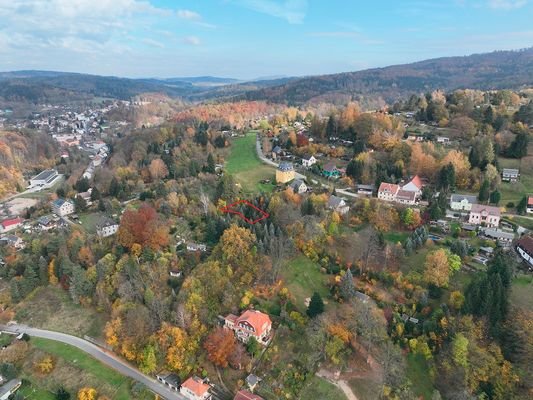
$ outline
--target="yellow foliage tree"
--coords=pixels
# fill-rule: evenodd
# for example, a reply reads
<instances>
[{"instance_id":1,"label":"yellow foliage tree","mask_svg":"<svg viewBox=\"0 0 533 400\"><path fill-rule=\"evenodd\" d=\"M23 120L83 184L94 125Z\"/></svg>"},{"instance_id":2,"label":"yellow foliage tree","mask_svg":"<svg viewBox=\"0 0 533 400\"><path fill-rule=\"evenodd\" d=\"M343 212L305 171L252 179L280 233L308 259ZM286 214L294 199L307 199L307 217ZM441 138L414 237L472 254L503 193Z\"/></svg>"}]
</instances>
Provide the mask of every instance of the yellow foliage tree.
<instances>
[{"instance_id":1,"label":"yellow foliage tree","mask_svg":"<svg viewBox=\"0 0 533 400\"><path fill-rule=\"evenodd\" d=\"M58 283L58 279L56 275L55 268L55 259L52 259L49 264L48 267L48 273L49 283L52 285L57 285Z\"/></svg>"},{"instance_id":2,"label":"yellow foliage tree","mask_svg":"<svg viewBox=\"0 0 533 400\"><path fill-rule=\"evenodd\" d=\"M97 392L95 388L85 387L80 389L77 396L78 400L96 400L97 396Z\"/></svg>"},{"instance_id":3,"label":"yellow foliage tree","mask_svg":"<svg viewBox=\"0 0 533 400\"><path fill-rule=\"evenodd\" d=\"M35 365L35 369L38 371L42 374L47 374L51 372L53 370L54 366L53 360L51 356L45 356L39 360Z\"/></svg>"}]
</instances>

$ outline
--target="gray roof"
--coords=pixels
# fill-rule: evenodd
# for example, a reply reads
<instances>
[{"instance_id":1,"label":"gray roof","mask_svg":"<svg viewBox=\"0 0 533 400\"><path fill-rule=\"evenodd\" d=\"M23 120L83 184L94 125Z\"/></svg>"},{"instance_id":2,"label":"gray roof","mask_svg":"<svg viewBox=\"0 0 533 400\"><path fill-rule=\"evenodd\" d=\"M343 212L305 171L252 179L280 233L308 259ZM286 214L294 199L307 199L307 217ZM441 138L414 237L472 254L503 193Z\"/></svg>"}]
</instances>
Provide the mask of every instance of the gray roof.
<instances>
[{"instance_id":1,"label":"gray roof","mask_svg":"<svg viewBox=\"0 0 533 400\"><path fill-rule=\"evenodd\" d=\"M340 206L344 200L341 198L334 195L331 195L328 201L328 206L331 207L336 208Z\"/></svg>"},{"instance_id":2,"label":"gray roof","mask_svg":"<svg viewBox=\"0 0 533 400\"><path fill-rule=\"evenodd\" d=\"M519 170L517 169L504 168L503 170L503 174L517 175L519 174Z\"/></svg>"},{"instance_id":3,"label":"gray roof","mask_svg":"<svg viewBox=\"0 0 533 400\"><path fill-rule=\"evenodd\" d=\"M302 184L306 184L305 183L304 181L300 179L295 179L290 185L290 187L294 189L298 189Z\"/></svg>"},{"instance_id":4,"label":"gray roof","mask_svg":"<svg viewBox=\"0 0 533 400\"><path fill-rule=\"evenodd\" d=\"M278 167L279 170L284 171L290 171L294 169L292 163L286 162L281 162Z\"/></svg>"},{"instance_id":5,"label":"gray roof","mask_svg":"<svg viewBox=\"0 0 533 400\"><path fill-rule=\"evenodd\" d=\"M450 201L453 202L461 202L461 201L466 199L470 204L477 204L477 197L472 195L456 194L452 194L451 197Z\"/></svg>"},{"instance_id":6,"label":"gray roof","mask_svg":"<svg viewBox=\"0 0 533 400\"><path fill-rule=\"evenodd\" d=\"M514 239L515 236L514 233L505 232L500 230L492 229L484 229L483 233L484 233L485 236L497 239L501 239L510 240Z\"/></svg>"},{"instance_id":7,"label":"gray roof","mask_svg":"<svg viewBox=\"0 0 533 400\"><path fill-rule=\"evenodd\" d=\"M17 379L12 379L0 387L0 397L4 396L9 393L13 393L16 388L20 387L22 383L21 380Z\"/></svg>"},{"instance_id":8,"label":"gray roof","mask_svg":"<svg viewBox=\"0 0 533 400\"><path fill-rule=\"evenodd\" d=\"M248 385L252 386L257 384L261 379L255 375L253 374L251 374L247 376L246 381Z\"/></svg>"},{"instance_id":9,"label":"gray roof","mask_svg":"<svg viewBox=\"0 0 533 400\"><path fill-rule=\"evenodd\" d=\"M57 172L56 170L48 169L50 170L45 170L40 173L31 179L34 180L46 180L50 177L57 174Z\"/></svg>"}]
</instances>

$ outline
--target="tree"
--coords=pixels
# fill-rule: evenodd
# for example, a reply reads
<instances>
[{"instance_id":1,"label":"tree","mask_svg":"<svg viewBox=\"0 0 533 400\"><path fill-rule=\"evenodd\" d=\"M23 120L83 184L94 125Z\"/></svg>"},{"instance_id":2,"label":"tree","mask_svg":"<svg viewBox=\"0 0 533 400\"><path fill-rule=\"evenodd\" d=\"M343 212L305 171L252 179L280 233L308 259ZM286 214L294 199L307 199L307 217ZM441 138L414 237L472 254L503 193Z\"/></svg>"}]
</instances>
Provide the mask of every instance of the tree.
<instances>
[{"instance_id":1,"label":"tree","mask_svg":"<svg viewBox=\"0 0 533 400\"><path fill-rule=\"evenodd\" d=\"M490 189L490 185L489 181L485 179L482 184L479 191L478 198L480 202L486 202L489 198Z\"/></svg>"},{"instance_id":2,"label":"tree","mask_svg":"<svg viewBox=\"0 0 533 400\"><path fill-rule=\"evenodd\" d=\"M206 350L208 355L208 359L214 364L221 367L227 367L228 365L230 355L232 354L236 346L235 336L233 332L227 329L220 327L211 332L206 339L204 343L204 347Z\"/></svg>"},{"instance_id":3,"label":"tree","mask_svg":"<svg viewBox=\"0 0 533 400\"><path fill-rule=\"evenodd\" d=\"M196 130L196 133L194 138L195 142L203 146L206 146L209 140L208 131L209 126L207 122L203 121L199 125Z\"/></svg>"},{"instance_id":4,"label":"tree","mask_svg":"<svg viewBox=\"0 0 533 400\"><path fill-rule=\"evenodd\" d=\"M432 284L438 287L446 287L448 284L450 272L450 264L445 249L439 249L428 254L426 258L425 265L425 271L424 275L425 279L428 283Z\"/></svg>"},{"instance_id":5,"label":"tree","mask_svg":"<svg viewBox=\"0 0 533 400\"><path fill-rule=\"evenodd\" d=\"M96 400L97 394L97 393L96 389L88 387L83 387L85 388L81 388L78 392L78 400Z\"/></svg>"},{"instance_id":6,"label":"tree","mask_svg":"<svg viewBox=\"0 0 533 400\"><path fill-rule=\"evenodd\" d=\"M155 347L150 344L145 347L143 352L142 359L139 368L143 373L147 374L151 374L156 371L157 367L157 360L155 352Z\"/></svg>"},{"instance_id":7,"label":"tree","mask_svg":"<svg viewBox=\"0 0 533 400\"><path fill-rule=\"evenodd\" d=\"M455 188L456 180L455 168L453 164L449 163L440 169L437 186L438 189L442 189L447 191Z\"/></svg>"},{"instance_id":8,"label":"tree","mask_svg":"<svg viewBox=\"0 0 533 400\"><path fill-rule=\"evenodd\" d=\"M340 294L343 299L347 301L353 298L356 293L356 289L353 280L353 275L350 268L348 268L343 276L342 276L340 284Z\"/></svg>"},{"instance_id":9,"label":"tree","mask_svg":"<svg viewBox=\"0 0 533 400\"><path fill-rule=\"evenodd\" d=\"M501 193L497 190L496 190L490 193L490 203L497 205L498 205L499 202L501 198Z\"/></svg>"},{"instance_id":10,"label":"tree","mask_svg":"<svg viewBox=\"0 0 533 400\"><path fill-rule=\"evenodd\" d=\"M87 204L86 200L82 197L78 195L74 198L74 202L75 208L78 212L82 212L86 210L87 208Z\"/></svg>"},{"instance_id":11,"label":"tree","mask_svg":"<svg viewBox=\"0 0 533 400\"><path fill-rule=\"evenodd\" d=\"M88 191L90 187L90 183L87 177L83 177L80 179L75 183L74 187L78 192L79 193L86 192Z\"/></svg>"},{"instance_id":12,"label":"tree","mask_svg":"<svg viewBox=\"0 0 533 400\"><path fill-rule=\"evenodd\" d=\"M151 250L156 251L168 245L169 241L168 234L168 226L161 221L155 209L145 203L137 210L127 210L122 217L118 233L118 239L120 244L125 247L131 249L134 244L138 244Z\"/></svg>"},{"instance_id":13,"label":"tree","mask_svg":"<svg viewBox=\"0 0 533 400\"><path fill-rule=\"evenodd\" d=\"M42 358L35 364L35 368L43 375L48 374L53 370L54 366L53 360L51 356L47 355Z\"/></svg>"},{"instance_id":14,"label":"tree","mask_svg":"<svg viewBox=\"0 0 533 400\"><path fill-rule=\"evenodd\" d=\"M517 206L516 209L518 214L522 215L526 213L528 202L528 197L526 196L524 196L520 201Z\"/></svg>"},{"instance_id":15,"label":"tree","mask_svg":"<svg viewBox=\"0 0 533 400\"><path fill-rule=\"evenodd\" d=\"M313 318L320 314L324 312L324 304L322 299L319 293L315 292L314 292L312 296L308 307L306 313L310 318Z\"/></svg>"},{"instance_id":16,"label":"tree","mask_svg":"<svg viewBox=\"0 0 533 400\"><path fill-rule=\"evenodd\" d=\"M518 133L508 149L507 154L509 157L518 158L522 158L527 155L527 151L529 139L528 132L523 132Z\"/></svg>"},{"instance_id":17,"label":"tree","mask_svg":"<svg viewBox=\"0 0 533 400\"><path fill-rule=\"evenodd\" d=\"M261 350L261 349L260 345L256 339L252 335L248 340L246 347L247 352L255 358L256 357L260 354Z\"/></svg>"},{"instance_id":18,"label":"tree","mask_svg":"<svg viewBox=\"0 0 533 400\"><path fill-rule=\"evenodd\" d=\"M209 153L207 160L206 172L211 173L215 173L216 167L214 158L212 154L213 153Z\"/></svg>"},{"instance_id":19,"label":"tree","mask_svg":"<svg viewBox=\"0 0 533 400\"><path fill-rule=\"evenodd\" d=\"M55 394L55 396L56 400L70 400L71 396L71 395L64 387L60 386Z\"/></svg>"},{"instance_id":20,"label":"tree","mask_svg":"<svg viewBox=\"0 0 533 400\"><path fill-rule=\"evenodd\" d=\"M468 349L469 341L462 333L458 333L454 339L452 344L452 348L453 360L456 364L465 368L467 367L468 359Z\"/></svg>"},{"instance_id":21,"label":"tree","mask_svg":"<svg viewBox=\"0 0 533 400\"><path fill-rule=\"evenodd\" d=\"M158 158L152 160L149 167L149 171L152 178L152 180L156 181L166 177L167 175L168 177L168 169L166 165L162 159Z\"/></svg>"}]
</instances>

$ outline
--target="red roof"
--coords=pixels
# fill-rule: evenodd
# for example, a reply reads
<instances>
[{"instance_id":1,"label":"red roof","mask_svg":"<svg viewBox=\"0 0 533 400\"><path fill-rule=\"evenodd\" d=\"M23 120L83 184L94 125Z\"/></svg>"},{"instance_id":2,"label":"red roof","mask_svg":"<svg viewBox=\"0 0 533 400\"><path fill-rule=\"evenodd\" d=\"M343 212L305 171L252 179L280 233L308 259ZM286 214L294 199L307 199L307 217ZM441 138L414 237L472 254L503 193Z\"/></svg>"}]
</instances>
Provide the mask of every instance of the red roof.
<instances>
[{"instance_id":1,"label":"red roof","mask_svg":"<svg viewBox=\"0 0 533 400\"><path fill-rule=\"evenodd\" d=\"M256 335L260 336L267 330L271 327L271 321L268 315L256 310L246 310L237 320L237 324L241 322L246 322L250 324L254 329Z\"/></svg>"},{"instance_id":2,"label":"red roof","mask_svg":"<svg viewBox=\"0 0 533 400\"><path fill-rule=\"evenodd\" d=\"M413 183L418 189L422 189L423 185L421 180L419 176L417 175L415 175L411 180L409 183Z\"/></svg>"},{"instance_id":3,"label":"red roof","mask_svg":"<svg viewBox=\"0 0 533 400\"><path fill-rule=\"evenodd\" d=\"M528 200L527 204L529 205L533 205L533 196L529 196L528 199Z\"/></svg>"},{"instance_id":4,"label":"red roof","mask_svg":"<svg viewBox=\"0 0 533 400\"><path fill-rule=\"evenodd\" d=\"M384 182L382 182L379 187L378 192L387 192L395 194L398 192L399 188L399 186L398 185Z\"/></svg>"},{"instance_id":5,"label":"red roof","mask_svg":"<svg viewBox=\"0 0 533 400\"><path fill-rule=\"evenodd\" d=\"M204 383L199 377L194 376L189 378L182 384L182 387L188 389L193 392L196 396L200 397L202 396L209 390L210 386Z\"/></svg>"},{"instance_id":6,"label":"red roof","mask_svg":"<svg viewBox=\"0 0 533 400\"><path fill-rule=\"evenodd\" d=\"M263 400L263 398L246 390L241 390L235 395L234 400Z\"/></svg>"},{"instance_id":7,"label":"red roof","mask_svg":"<svg viewBox=\"0 0 533 400\"><path fill-rule=\"evenodd\" d=\"M4 229L13 225L21 224L24 220L20 218L15 218L11 219L8 219L1 222L1 226L2 225Z\"/></svg>"}]
</instances>

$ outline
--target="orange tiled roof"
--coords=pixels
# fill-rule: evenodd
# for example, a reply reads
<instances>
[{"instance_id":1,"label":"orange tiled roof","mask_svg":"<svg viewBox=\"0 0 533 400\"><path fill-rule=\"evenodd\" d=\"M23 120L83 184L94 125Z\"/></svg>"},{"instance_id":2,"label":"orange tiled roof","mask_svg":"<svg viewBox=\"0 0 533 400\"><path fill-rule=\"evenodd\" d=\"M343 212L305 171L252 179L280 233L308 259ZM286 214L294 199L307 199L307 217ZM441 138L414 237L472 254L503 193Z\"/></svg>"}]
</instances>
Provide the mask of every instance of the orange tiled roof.
<instances>
[{"instance_id":1,"label":"orange tiled roof","mask_svg":"<svg viewBox=\"0 0 533 400\"><path fill-rule=\"evenodd\" d=\"M237 319L237 323L246 321L248 323L254 328L256 335L261 336L267 328L271 326L271 321L268 315L256 310L247 310Z\"/></svg>"},{"instance_id":2,"label":"orange tiled roof","mask_svg":"<svg viewBox=\"0 0 533 400\"><path fill-rule=\"evenodd\" d=\"M396 194L399 189L399 185L383 182L382 182L379 187L378 192L388 192Z\"/></svg>"},{"instance_id":3,"label":"orange tiled roof","mask_svg":"<svg viewBox=\"0 0 533 400\"><path fill-rule=\"evenodd\" d=\"M202 396L209 390L210 386L206 384L199 378L195 376L188 378L182 385L182 387L186 388L193 392L196 395L200 397Z\"/></svg>"}]
</instances>

